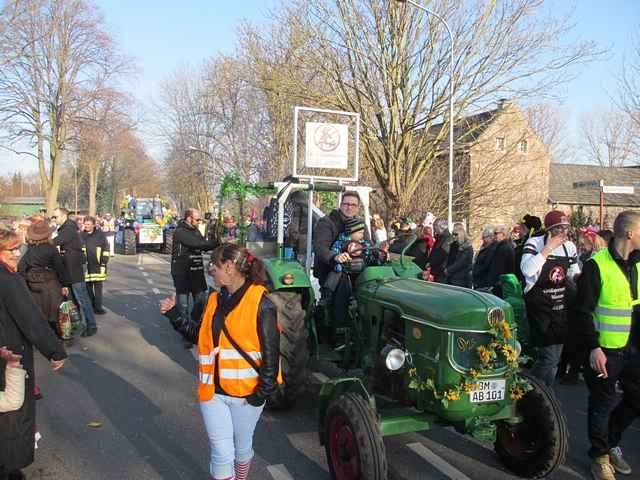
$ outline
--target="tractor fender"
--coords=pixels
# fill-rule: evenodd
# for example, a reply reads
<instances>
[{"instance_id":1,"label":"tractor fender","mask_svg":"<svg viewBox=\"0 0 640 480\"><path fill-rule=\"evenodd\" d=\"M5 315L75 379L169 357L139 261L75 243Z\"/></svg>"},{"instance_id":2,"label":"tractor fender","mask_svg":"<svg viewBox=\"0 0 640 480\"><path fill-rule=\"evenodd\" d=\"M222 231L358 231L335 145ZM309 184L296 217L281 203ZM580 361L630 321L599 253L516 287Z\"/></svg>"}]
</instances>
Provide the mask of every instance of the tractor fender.
<instances>
[{"instance_id":1,"label":"tractor fender","mask_svg":"<svg viewBox=\"0 0 640 480\"><path fill-rule=\"evenodd\" d=\"M367 390L359 378L341 378L337 379L331 379L323 383L319 393L318 408L318 429L321 445L325 445L325 416L328 408L332 401L336 399L341 395L348 392L354 393L361 396L370 406L375 413L376 410L375 399Z\"/></svg>"},{"instance_id":2,"label":"tractor fender","mask_svg":"<svg viewBox=\"0 0 640 480\"><path fill-rule=\"evenodd\" d=\"M272 259L268 258L263 260L274 290L304 288L311 288L311 282L304 267L296 261L289 260ZM293 279L292 283L285 285L283 282L283 277L285 274L292 275Z\"/></svg>"}]
</instances>

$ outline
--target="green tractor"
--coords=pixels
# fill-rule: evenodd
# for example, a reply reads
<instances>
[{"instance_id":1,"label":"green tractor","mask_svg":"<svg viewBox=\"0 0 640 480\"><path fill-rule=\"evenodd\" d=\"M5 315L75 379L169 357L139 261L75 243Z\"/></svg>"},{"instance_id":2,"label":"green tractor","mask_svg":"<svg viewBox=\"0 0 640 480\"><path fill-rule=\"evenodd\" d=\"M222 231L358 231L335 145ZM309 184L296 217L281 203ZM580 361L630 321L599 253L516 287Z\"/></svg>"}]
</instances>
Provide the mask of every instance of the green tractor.
<instances>
[{"instance_id":1,"label":"green tractor","mask_svg":"<svg viewBox=\"0 0 640 480\"><path fill-rule=\"evenodd\" d=\"M290 193L297 190L308 192L310 213L314 191L344 191L345 187L337 184L297 183L291 182L274 184L278 206L278 234L275 242L247 243L247 247L265 261L271 279L270 295L279 308L279 321L283 328L281 351L284 384L273 404L290 405L300 393L309 367L331 370L331 377L321 385L317 406L320 443L324 445L332 478L339 480L382 480L387 478L387 464L383 436L427 430L439 426L453 426L457 431L493 444L496 453L506 467L517 475L527 478L545 478L563 464L568 446L568 429L558 401L547 387L521 370L525 360L518 337L522 303L513 278L503 278L505 296L514 306L491 294L424 281L419 268L404 254L413 242L409 242L399 257L392 260L384 250L369 248L365 258L376 258L374 263L360 262L344 269L353 284L353 293L344 318L334 318L331 301L317 302L308 269L287 251L284 227L284 205ZM369 187L347 187L358 192L365 210L365 221L369 224ZM306 251L306 266L310 266L311 252ZM309 212L309 240L313 220Z\"/></svg>"},{"instance_id":2,"label":"green tractor","mask_svg":"<svg viewBox=\"0 0 640 480\"><path fill-rule=\"evenodd\" d=\"M138 198L135 210L125 216L116 233L115 242L116 252L125 255L134 255L143 248L150 248L154 247L162 253L170 254L172 245L173 235L174 228L169 224L162 226L156 219L161 216L161 205L158 205L158 201L152 198Z\"/></svg>"}]
</instances>

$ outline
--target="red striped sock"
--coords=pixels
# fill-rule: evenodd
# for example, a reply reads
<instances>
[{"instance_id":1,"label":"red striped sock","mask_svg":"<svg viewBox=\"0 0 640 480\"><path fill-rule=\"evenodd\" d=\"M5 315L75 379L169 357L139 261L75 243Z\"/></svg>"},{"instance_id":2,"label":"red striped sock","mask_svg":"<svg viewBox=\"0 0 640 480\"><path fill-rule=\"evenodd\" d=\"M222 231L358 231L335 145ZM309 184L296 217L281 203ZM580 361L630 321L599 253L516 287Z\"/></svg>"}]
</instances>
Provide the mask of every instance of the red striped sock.
<instances>
[{"instance_id":1,"label":"red striped sock","mask_svg":"<svg viewBox=\"0 0 640 480\"><path fill-rule=\"evenodd\" d=\"M248 477L251 461L244 463L240 463L236 461L235 464L235 470L236 480L246 480Z\"/></svg>"}]
</instances>

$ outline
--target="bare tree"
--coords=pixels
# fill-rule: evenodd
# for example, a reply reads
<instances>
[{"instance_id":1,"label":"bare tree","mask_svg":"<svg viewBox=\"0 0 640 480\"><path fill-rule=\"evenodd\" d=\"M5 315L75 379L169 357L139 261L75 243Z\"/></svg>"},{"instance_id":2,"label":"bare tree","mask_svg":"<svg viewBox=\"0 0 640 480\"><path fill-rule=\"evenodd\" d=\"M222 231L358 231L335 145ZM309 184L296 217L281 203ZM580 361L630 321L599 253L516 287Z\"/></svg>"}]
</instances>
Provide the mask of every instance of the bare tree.
<instances>
[{"instance_id":1,"label":"bare tree","mask_svg":"<svg viewBox=\"0 0 640 480\"><path fill-rule=\"evenodd\" d=\"M100 95L114 77L129 70L129 62L119 54L111 36L104 30L102 17L97 7L83 0L30 0L25 2L26 9L4 32L8 42L19 54L12 58L6 56L0 61L5 63L0 71L0 120L7 132L7 140L13 144L28 140L36 151L18 151L36 157L43 189L46 195L46 208L51 211L56 206L64 155L70 136L71 123L93 98Z\"/></svg>"},{"instance_id":2,"label":"bare tree","mask_svg":"<svg viewBox=\"0 0 640 480\"><path fill-rule=\"evenodd\" d=\"M212 193L208 179L214 177L220 168L215 165L214 148L214 139L218 130L217 119L212 115L214 98L205 94L205 83L201 70L182 66L162 82L160 96L154 107L157 116L158 136L163 140L167 153L163 161L167 187L176 198L185 198L189 201L196 199L201 210L210 209Z\"/></svg>"},{"instance_id":3,"label":"bare tree","mask_svg":"<svg viewBox=\"0 0 640 480\"><path fill-rule=\"evenodd\" d=\"M409 210L417 189L427 174L434 159L440 157L447 148L449 81L455 82L457 115L472 113L504 97L514 100L548 94L572 77L572 66L588 61L597 53L592 43L561 44L561 40L571 31L570 19L554 11L553 16L544 14L539 0L479 2L446 1L430 6L450 21L454 38L455 75L449 79L447 68L451 45L442 24L407 4L374 0L300 0L293 8L306 10L306 14L290 16L286 7L280 18L297 22L302 30L308 32L314 48L305 50L304 63L329 76L331 81L325 85L327 106L361 113L363 153L384 192L389 211L404 212Z\"/></svg>"},{"instance_id":4,"label":"bare tree","mask_svg":"<svg viewBox=\"0 0 640 480\"><path fill-rule=\"evenodd\" d=\"M620 167L638 162L637 134L638 130L625 113L617 110L597 110L583 115L581 121L582 151L588 161L604 167Z\"/></svg>"},{"instance_id":5,"label":"bare tree","mask_svg":"<svg viewBox=\"0 0 640 480\"><path fill-rule=\"evenodd\" d=\"M308 106L324 107L337 104L333 93L328 86L332 78L328 71L310 60L316 53L318 39L314 37L316 33L298 19L309 13L306 2L299 2L273 13L274 22L268 27L257 27L245 22L239 29L239 49L238 54L247 68L246 78L249 83L264 93L264 109L268 113L273 153L273 168L264 173L266 179L279 179L291 172L293 121L293 110L295 106Z\"/></svg>"},{"instance_id":6,"label":"bare tree","mask_svg":"<svg viewBox=\"0 0 640 480\"><path fill-rule=\"evenodd\" d=\"M619 80L620 97L619 102L621 108L628 116L635 127L636 133L640 132L640 35L637 32L630 52L627 58L625 58L622 75Z\"/></svg>"},{"instance_id":7,"label":"bare tree","mask_svg":"<svg viewBox=\"0 0 640 480\"><path fill-rule=\"evenodd\" d=\"M208 143L215 173L220 173L212 179L219 182L227 171L234 170L246 178L256 179L261 171L270 170L273 164L274 151L271 139L271 124L263 92L248 81L248 70L246 64L240 60L229 56L218 56L209 60L203 72L205 88L203 94L208 99L204 102L208 109L202 113L208 115L216 126L212 137L208 139Z\"/></svg>"},{"instance_id":8,"label":"bare tree","mask_svg":"<svg viewBox=\"0 0 640 480\"><path fill-rule=\"evenodd\" d=\"M109 159L118 154L118 144L117 140L124 132L133 131L135 123L129 112L129 106L133 104L133 99L119 91L105 89L100 96L94 96L89 104L79 114L72 125L74 139L71 144L78 154L79 166L85 170L88 178L88 185L89 215L96 215L96 197L98 189L99 174L104 172Z\"/></svg>"},{"instance_id":9,"label":"bare tree","mask_svg":"<svg viewBox=\"0 0 640 480\"><path fill-rule=\"evenodd\" d=\"M565 112L555 105L547 102L528 104L523 111L532 129L544 144L551 155L554 162L563 163L570 163L576 160L575 155L575 148L569 140L569 134L567 126L567 118Z\"/></svg>"}]
</instances>

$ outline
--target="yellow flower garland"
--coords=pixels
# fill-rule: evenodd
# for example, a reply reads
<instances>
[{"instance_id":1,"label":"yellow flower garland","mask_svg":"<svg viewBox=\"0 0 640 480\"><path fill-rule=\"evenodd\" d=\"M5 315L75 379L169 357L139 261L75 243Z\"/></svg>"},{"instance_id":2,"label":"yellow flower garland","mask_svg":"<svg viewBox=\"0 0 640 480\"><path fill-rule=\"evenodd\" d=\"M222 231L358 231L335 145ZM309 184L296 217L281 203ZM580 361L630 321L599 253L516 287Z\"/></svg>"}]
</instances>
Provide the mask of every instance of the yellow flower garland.
<instances>
[{"instance_id":1,"label":"yellow flower garland","mask_svg":"<svg viewBox=\"0 0 640 480\"><path fill-rule=\"evenodd\" d=\"M457 401L461 399L462 393L471 394L476 388L475 380L480 376L490 373L494 368L493 363L500 355L507 361L507 367L506 378L512 380L509 390L511 400L517 401L523 398L525 394L533 388L526 379L518 375L520 364L525 363L528 359L524 357L519 357L514 346L507 342L513 338L513 331L510 324L505 320L494 325L489 331L492 336L491 342L487 345L481 345L475 348L480 361L481 369L477 370L472 368L465 374L458 385L448 387L443 391L438 391L432 379L420 380L417 375L417 371L415 367L409 370L410 381L409 388L421 391L426 390L432 391L435 398L440 400L444 407L448 408L449 401Z\"/></svg>"}]
</instances>

